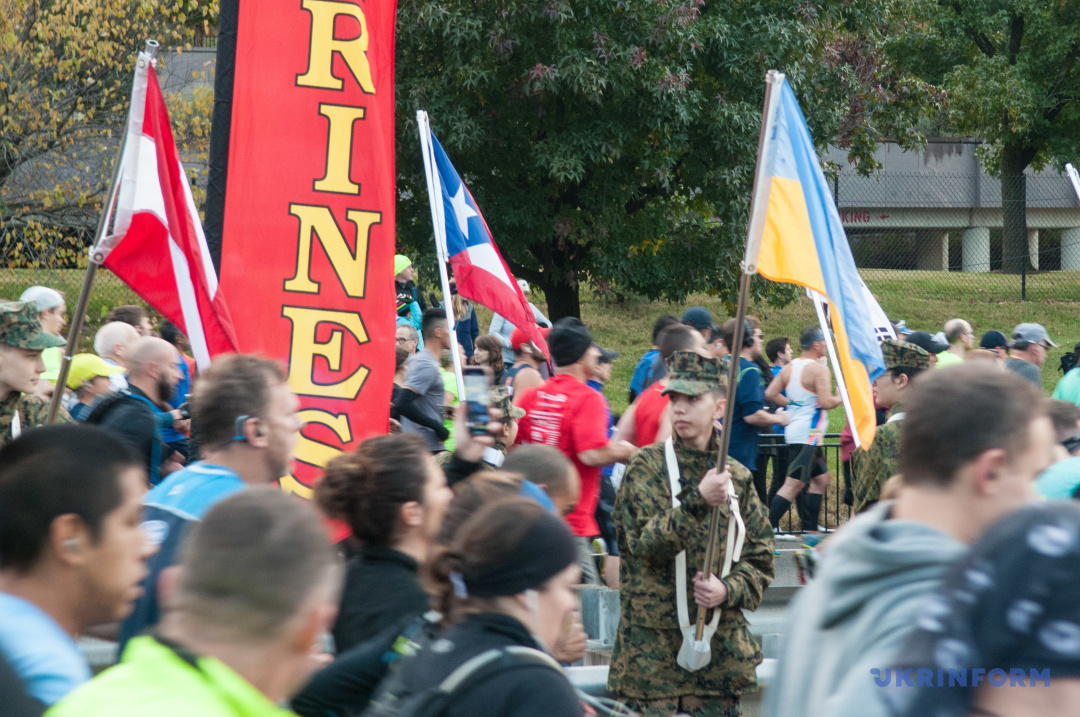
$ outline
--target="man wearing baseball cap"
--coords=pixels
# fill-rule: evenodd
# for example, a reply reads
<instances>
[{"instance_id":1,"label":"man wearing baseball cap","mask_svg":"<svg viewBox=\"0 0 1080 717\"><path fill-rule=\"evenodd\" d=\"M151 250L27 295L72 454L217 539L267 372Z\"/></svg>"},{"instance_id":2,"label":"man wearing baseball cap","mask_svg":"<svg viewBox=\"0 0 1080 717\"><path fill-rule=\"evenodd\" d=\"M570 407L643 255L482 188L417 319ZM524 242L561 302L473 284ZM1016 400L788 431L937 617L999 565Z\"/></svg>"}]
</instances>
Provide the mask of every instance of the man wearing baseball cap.
<instances>
[{"instance_id":1,"label":"man wearing baseball cap","mask_svg":"<svg viewBox=\"0 0 1080 717\"><path fill-rule=\"evenodd\" d=\"M30 427L44 424L48 411L48 402L33 395L45 366L41 356L43 350L64 345L64 340L43 330L40 321L36 302L0 302L0 446L17 436ZM71 422L70 416L60 407L57 421Z\"/></svg>"},{"instance_id":2,"label":"man wearing baseball cap","mask_svg":"<svg viewBox=\"0 0 1080 717\"><path fill-rule=\"evenodd\" d=\"M1043 387L1041 369L1047 357L1047 348L1059 346L1051 341L1046 330L1042 325L1035 323L1021 323L1014 328L1012 335L1012 354L1005 362L1006 368L1015 372L1021 377L1037 386L1041 391Z\"/></svg>"},{"instance_id":3,"label":"man wearing baseball cap","mask_svg":"<svg viewBox=\"0 0 1080 717\"><path fill-rule=\"evenodd\" d=\"M881 347L886 370L874 383L876 400L879 405L890 410L890 416L887 422L877 427L872 444L867 448L858 448L852 454L851 461L853 477L852 485L854 496L853 511L860 512L872 506L879 500L881 489L887 479L898 473L900 432L905 413L902 402L911 382L917 375L930 368L930 356L923 348L907 342L889 339L882 342Z\"/></svg>"},{"instance_id":4,"label":"man wearing baseball cap","mask_svg":"<svg viewBox=\"0 0 1080 717\"><path fill-rule=\"evenodd\" d=\"M1012 344L1003 332L995 330L988 330L982 337L980 341L980 348L994 352L1002 363L1008 358Z\"/></svg>"},{"instance_id":5,"label":"man wearing baseball cap","mask_svg":"<svg viewBox=\"0 0 1080 717\"><path fill-rule=\"evenodd\" d=\"M585 384L593 376L601 353L587 327L579 319L568 317L557 321L547 339L551 358L555 365L555 375L546 382L515 397L515 404L528 414L520 420L517 443L536 443L556 447L571 460L581 477L581 496L573 511L565 517L577 539L584 582L598 584L599 575L592 557L591 541L601 533L595 518L600 486L600 467L626 461L635 449L630 443L609 440L607 408L603 396Z\"/></svg>"},{"instance_id":6,"label":"man wearing baseball cap","mask_svg":"<svg viewBox=\"0 0 1080 717\"><path fill-rule=\"evenodd\" d=\"M949 343L943 338L939 338L925 331L915 331L903 337L904 341L919 347L923 349L929 355L929 368L936 368L938 361L938 355L949 349Z\"/></svg>"},{"instance_id":7,"label":"man wearing baseball cap","mask_svg":"<svg viewBox=\"0 0 1080 717\"><path fill-rule=\"evenodd\" d=\"M512 332L510 342L516 359L512 366L505 371L502 378L502 384L510 389L510 394L515 396L521 394L528 389L538 386L543 383L543 377L540 371L540 366L548 360L522 329L515 327Z\"/></svg>"},{"instance_id":8,"label":"man wearing baseball cap","mask_svg":"<svg viewBox=\"0 0 1080 717\"><path fill-rule=\"evenodd\" d=\"M111 376L126 371L123 367L110 364L95 354L84 353L75 355L72 359L67 380L67 387L75 392L76 401L72 405L70 412L73 419L77 421L85 421L98 397L112 391Z\"/></svg>"}]
</instances>

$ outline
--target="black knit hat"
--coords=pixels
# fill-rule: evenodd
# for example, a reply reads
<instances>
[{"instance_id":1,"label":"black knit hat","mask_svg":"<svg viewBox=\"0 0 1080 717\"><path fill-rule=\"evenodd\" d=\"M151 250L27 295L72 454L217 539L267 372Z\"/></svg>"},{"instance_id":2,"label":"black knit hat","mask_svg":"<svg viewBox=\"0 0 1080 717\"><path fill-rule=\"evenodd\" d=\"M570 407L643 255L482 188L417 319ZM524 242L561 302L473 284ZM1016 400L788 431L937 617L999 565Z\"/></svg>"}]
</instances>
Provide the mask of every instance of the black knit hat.
<instances>
[{"instance_id":1,"label":"black knit hat","mask_svg":"<svg viewBox=\"0 0 1080 717\"><path fill-rule=\"evenodd\" d=\"M582 358L593 344L593 339L588 327L578 319L571 317L567 317L557 321L548 336L547 341L550 352L550 357L556 366L564 367L574 364Z\"/></svg>"}]
</instances>

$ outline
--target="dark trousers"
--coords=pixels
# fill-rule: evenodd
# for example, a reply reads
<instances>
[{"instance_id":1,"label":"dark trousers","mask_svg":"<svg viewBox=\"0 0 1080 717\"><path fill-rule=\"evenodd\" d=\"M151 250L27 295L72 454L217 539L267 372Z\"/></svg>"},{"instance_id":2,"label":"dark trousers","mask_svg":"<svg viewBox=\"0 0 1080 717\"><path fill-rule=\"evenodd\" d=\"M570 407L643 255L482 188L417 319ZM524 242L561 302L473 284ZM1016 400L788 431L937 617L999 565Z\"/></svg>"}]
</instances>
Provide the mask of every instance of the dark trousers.
<instances>
[{"instance_id":1,"label":"dark trousers","mask_svg":"<svg viewBox=\"0 0 1080 717\"><path fill-rule=\"evenodd\" d=\"M753 474L755 488L767 510L770 505L773 497L783 485L787 476L788 462L788 452L783 434L764 434L760 435L760 445L756 470ZM795 504L803 531L816 531L818 527L818 516L814 516L807 504L806 497L807 491L803 490L796 497ZM773 465L771 482L767 478L767 470L770 460Z\"/></svg>"}]
</instances>

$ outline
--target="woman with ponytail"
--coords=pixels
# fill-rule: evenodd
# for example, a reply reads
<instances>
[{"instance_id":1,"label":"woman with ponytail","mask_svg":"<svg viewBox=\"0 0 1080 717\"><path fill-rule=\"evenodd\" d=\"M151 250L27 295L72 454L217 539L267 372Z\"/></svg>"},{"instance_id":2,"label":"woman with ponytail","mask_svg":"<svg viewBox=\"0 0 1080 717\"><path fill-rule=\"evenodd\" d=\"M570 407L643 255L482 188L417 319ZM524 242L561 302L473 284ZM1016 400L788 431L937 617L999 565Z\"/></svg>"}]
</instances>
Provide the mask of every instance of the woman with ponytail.
<instances>
[{"instance_id":1,"label":"woman with ponytail","mask_svg":"<svg viewBox=\"0 0 1080 717\"><path fill-rule=\"evenodd\" d=\"M346 582L338 618L332 631L338 653L374 637L384 630L423 613L428 609L429 595L421 585L419 570L426 560L452 494L447 486L445 477L420 438L411 434L392 434L366 440L355 452L338 456L328 464L324 476L315 488L316 501L325 514L348 523L360 553L348 562Z\"/></svg>"},{"instance_id":2,"label":"woman with ponytail","mask_svg":"<svg viewBox=\"0 0 1080 717\"><path fill-rule=\"evenodd\" d=\"M573 588L580 580L575 541L564 521L528 499L512 498L486 502L460 526L449 546L434 559L430 567L436 588L435 604L451 624L436 643L402 663L396 681L410 702L388 693L374 703L372 714L380 714L379 707L399 705L396 713L408 714L407 704L432 694L456 670L459 679L440 714L449 717L484 715L495 717L577 717L584 714L580 699L559 665L546 654L578 606Z\"/></svg>"}]
</instances>

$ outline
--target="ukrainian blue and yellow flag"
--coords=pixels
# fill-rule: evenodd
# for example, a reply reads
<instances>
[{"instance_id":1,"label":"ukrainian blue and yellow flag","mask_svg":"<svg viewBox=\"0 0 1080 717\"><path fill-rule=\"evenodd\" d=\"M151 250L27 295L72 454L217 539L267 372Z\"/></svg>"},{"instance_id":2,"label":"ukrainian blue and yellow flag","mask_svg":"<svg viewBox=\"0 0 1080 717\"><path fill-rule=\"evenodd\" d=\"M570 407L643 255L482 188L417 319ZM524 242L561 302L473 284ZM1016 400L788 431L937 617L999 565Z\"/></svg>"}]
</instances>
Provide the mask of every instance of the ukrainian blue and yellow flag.
<instances>
[{"instance_id":1,"label":"ukrainian blue and yellow flag","mask_svg":"<svg viewBox=\"0 0 1080 717\"><path fill-rule=\"evenodd\" d=\"M823 173L803 115L794 94L781 73L770 73L770 100L767 107L765 129L761 139L755 188L754 210L748 244L748 265L755 244L761 242L756 264L757 272L773 281L798 284L819 293L828 300L837 356L850 399L850 417L860 444L866 447L872 442L876 424L871 384L886 368L860 286L858 273L830 188Z\"/></svg>"}]
</instances>

